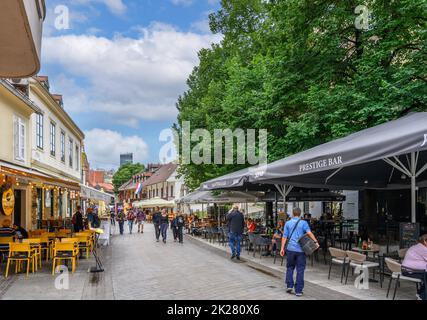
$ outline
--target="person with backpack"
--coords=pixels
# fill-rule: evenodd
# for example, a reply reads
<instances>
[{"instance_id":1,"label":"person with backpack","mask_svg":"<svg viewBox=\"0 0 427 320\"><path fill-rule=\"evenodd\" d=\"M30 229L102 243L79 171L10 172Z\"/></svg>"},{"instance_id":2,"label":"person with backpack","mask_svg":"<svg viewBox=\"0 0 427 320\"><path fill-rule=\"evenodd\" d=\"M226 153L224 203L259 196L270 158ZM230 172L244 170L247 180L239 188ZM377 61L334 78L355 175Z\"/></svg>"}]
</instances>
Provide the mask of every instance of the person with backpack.
<instances>
[{"instance_id":1,"label":"person with backpack","mask_svg":"<svg viewBox=\"0 0 427 320\"><path fill-rule=\"evenodd\" d=\"M73 216L72 218L72 222L75 234L83 230L84 229L83 224L83 216L81 212L81 207L79 206L77 206L77 210Z\"/></svg>"},{"instance_id":2,"label":"person with backpack","mask_svg":"<svg viewBox=\"0 0 427 320\"><path fill-rule=\"evenodd\" d=\"M136 218L135 214L134 213L133 209L131 209L128 213L127 218L129 230L130 234L132 234L133 225Z\"/></svg>"},{"instance_id":3,"label":"person with backpack","mask_svg":"<svg viewBox=\"0 0 427 320\"><path fill-rule=\"evenodd\" d=\"M286 252L287 258L287 266L286 277L287 293L292 293L295 286L295 295L300 298L303 294L304 282L304 275L306 264L306 255L299 242L299 239L305 235L309 237L319 246L317 239L315 237L311 231L308 223L300 218L301 214L301 208L293 208L293 218L286 223L284 230L280 254L283 258ZM294 274L295 268L297 268L296 285L294 281Z\"/></svg>"}]
</instances>

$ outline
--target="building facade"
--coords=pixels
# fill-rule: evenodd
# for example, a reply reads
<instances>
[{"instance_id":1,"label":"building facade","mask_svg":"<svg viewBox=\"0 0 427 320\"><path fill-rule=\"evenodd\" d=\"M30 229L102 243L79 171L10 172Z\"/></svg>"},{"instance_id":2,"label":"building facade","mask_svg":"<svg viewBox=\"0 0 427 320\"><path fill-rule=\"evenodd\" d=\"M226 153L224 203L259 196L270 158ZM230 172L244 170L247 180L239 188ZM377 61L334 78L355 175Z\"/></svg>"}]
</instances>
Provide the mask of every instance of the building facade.
<instances>
[{"instance_id":1,"label":"building facade","mask_svg":"<svg viewBox=\"0 0 427 320\"><path fill-rule=\"evenodd\" d=\"M133 164L133 153L128 153L126 154L120 154L120 166L122 166L126 164Z\"/></svg>"}]
</instances>

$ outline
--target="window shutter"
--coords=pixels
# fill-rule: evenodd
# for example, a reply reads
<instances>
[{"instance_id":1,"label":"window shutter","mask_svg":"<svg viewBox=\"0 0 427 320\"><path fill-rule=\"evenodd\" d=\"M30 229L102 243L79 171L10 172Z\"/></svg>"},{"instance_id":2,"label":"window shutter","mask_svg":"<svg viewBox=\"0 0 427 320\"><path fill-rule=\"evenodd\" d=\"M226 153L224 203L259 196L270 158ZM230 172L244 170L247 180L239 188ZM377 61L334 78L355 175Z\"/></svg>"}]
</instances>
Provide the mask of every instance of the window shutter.
<instances>
[{"instance_id":1,"label":"window shutter","mask_svg":"<svg viewBox=\"0 0 427 320\"><path fill-rule=\"evenodd\" d=\"M25 124L20 118L19 121L19 155L21 159L21 160L25 160L25 136L26 138L25 130L26 132Z\"/></svg>"},{"instance_id":2,"label":"window shutter","mask_svg":"<svg viewBox=\"0 0 427 320\"><path fill-rule=\"evenodd\" d=\"M14 158L18 160L19 158L19 121L17 117L14 117L14 121L13 125L14 129L13 134L14 132Z\"/></svg>"}]
</instances>

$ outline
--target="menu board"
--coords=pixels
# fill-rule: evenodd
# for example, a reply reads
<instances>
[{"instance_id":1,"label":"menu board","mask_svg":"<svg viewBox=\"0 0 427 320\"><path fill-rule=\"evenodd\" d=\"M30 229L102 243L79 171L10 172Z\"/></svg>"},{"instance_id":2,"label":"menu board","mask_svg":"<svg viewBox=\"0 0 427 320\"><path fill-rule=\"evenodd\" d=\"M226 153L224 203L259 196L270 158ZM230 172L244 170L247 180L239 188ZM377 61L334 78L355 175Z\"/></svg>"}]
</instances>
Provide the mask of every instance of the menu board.
<instances>
[{"instance_id":1,"label":"menu board","mask_svg":"<svg viewBox=\"0 0 427 320\"><path fill-rule=\"evenodd\" d=\"M420 235L420 227L419 223L400 223L400 248L408 248L411 246L416 244Z\"/></svg>"}]
</instances>

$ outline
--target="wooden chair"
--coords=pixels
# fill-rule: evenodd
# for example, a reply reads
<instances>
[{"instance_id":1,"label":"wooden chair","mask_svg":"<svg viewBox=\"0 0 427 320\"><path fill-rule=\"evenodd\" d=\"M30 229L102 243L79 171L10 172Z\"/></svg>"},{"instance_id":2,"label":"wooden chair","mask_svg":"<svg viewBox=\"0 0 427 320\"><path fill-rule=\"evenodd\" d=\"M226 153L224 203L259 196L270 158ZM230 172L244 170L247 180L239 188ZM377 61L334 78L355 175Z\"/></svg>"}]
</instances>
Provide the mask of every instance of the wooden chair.
<instances>
[{"instance_id":1,"label":"wooden chair","mask_svg":"<svg viewBox=\"0 0 427 320\"><path fill-rule=\"evenodd\" d=\"M55 273L55 269L57 261L70 260L72 264L72 272L74 273L76 265L78 254L78 248L74 242L67 243L61 242L55 242L55 243L53 247L54 256L53 254L52 275L56 274Z\"/></svg>"},{"instance_id":2,"label":"wooden chair","mask_svg":"<svg viewBox=\"0 0 427 320\"><path fill-rule=\"evenodd\" d=\"M9 254L6 269L5 277L8 278L10 264L15 261L15 273L18 273L20 271L22 261L27 263L26 271L26 275L29 275L30 268L30 264L32 264L32 271L34 274L35 266L35 260L33 252L29 243L15 243L11 242L9 245Z\"/></svg>"},{"instance_id":3,"label":"wooden chair","mask_svg":"<svg viewBox=\"0 0 427 320\"><path fill-rule=\"evenodd\" d=\"M35 268L37 272L38 268L38 267L42 268L42 240L40 239L33 238L31 239L23 239L22 243L28 243L33 251L33 253L35 261Z\"/></svg>"},{"instance_id":4,"label":"wooden chair","mask_svg":"<svg viewBox=\"0 0 427 320\"><path fill-rule=\"evenodd\" d=\"M347 250L346 253L347 253L347 257L349 261L346 275L346 279L345 284L347 284L348 280L349 272L350 268L363 267L368 269L368 273L370 268L373 268L374 276L375 278L375 268L379 268L379 263L375 262L367 261L367 259L366 255L352 251ZM382 286L382 277L380 272L380 280Z\"/></svg>"}]
</instances>

